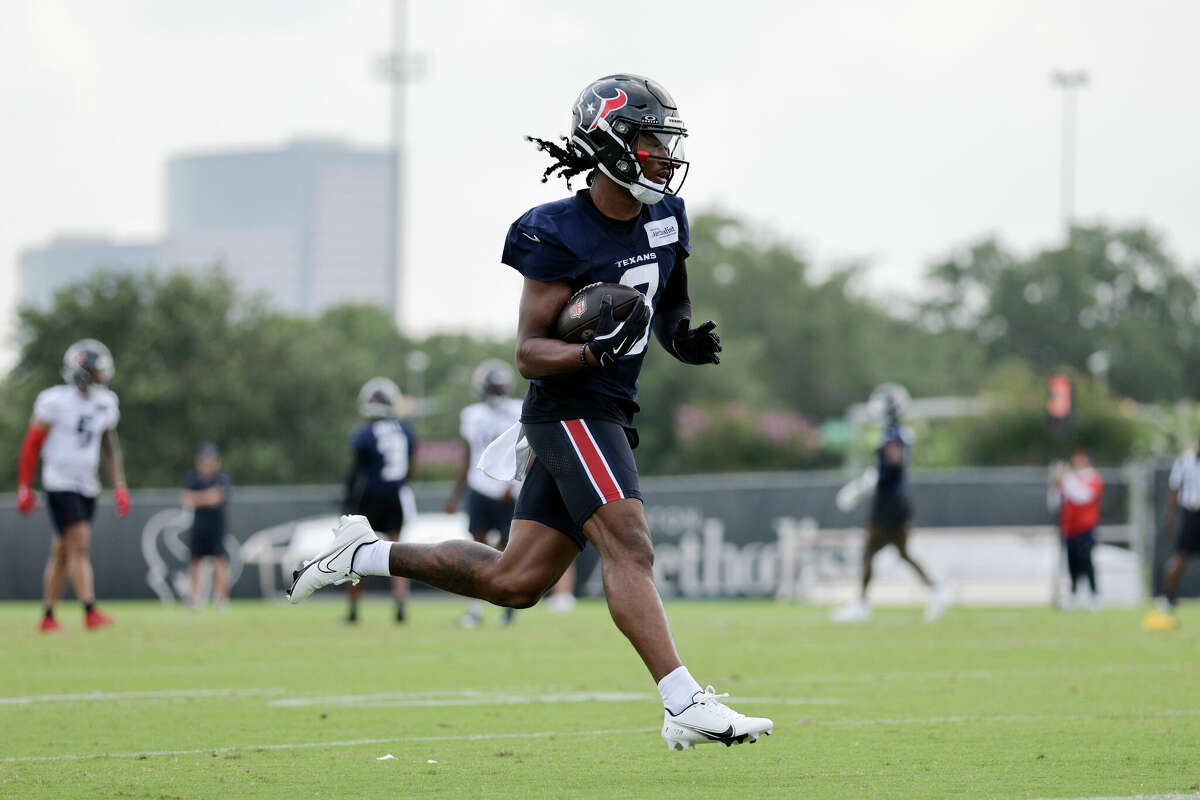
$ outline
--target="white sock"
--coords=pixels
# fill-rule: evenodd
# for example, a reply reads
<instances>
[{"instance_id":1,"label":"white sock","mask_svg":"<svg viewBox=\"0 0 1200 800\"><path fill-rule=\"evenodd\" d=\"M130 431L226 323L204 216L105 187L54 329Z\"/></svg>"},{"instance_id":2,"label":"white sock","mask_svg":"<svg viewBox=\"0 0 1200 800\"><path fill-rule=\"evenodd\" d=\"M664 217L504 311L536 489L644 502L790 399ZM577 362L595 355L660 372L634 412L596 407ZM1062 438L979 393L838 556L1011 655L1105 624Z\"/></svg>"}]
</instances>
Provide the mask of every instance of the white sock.
<instances>
[{"instance_id":1,"label":"white sock","mask_svg":"<svg viewBox=\"0 0 1200 800\"><path fill-rule=\"evenodd\" d=\"M353 572L361 576L390 576L389 558L392 542L382 541L370 543L361 546L354 554L351 568Z\"/></svg>"},{"instance_id":2,"label":"white sock","mask_svg":"<svg viewBox=\"0 0 1200 800\"><path fill-rule=\"evenodd\" d=\"M468 608L468 613L475 617L480 617L482 614L482 601L477 599L469 601Z\"/></svg>"},{"instance_id":3,"label":"white sock","mask_svg":"<svg viewBox=\"0 0 1200 800\"><path fill-rule=\"evenodd\" d=\"M685 666L681 665L661 679L658 684L658 688L662 697L664 706L673 716L680 713L694 703L694 695L702 690Z\"/></svg>"}]
</instances>

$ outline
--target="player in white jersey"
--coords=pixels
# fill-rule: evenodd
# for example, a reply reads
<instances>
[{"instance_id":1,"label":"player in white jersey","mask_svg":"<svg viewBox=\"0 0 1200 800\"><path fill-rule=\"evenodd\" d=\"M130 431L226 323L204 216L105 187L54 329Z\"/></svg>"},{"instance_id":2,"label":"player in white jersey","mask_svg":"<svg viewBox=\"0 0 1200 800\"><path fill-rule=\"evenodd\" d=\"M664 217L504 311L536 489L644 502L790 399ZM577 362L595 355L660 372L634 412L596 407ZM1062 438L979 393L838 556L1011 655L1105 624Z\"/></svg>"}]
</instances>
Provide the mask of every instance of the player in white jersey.
<instances>
[{"instance_id":1,"label":"player in white jersey","mask_svg":"<svg viewBox=\"0 0 1200 800\"><path fill-rule=\"evenodd\" d=\"M471 380L483 399L461 410L460 433L466 444L457 479L445 508L446 513L453 514L458 510L464 487L467 491L468 529L475 541L490 544L503 551L507 541L520 483L496 480L475 467L485 449L519 420L522 402L510 396L514 380L512 368L499 359L489 359L478 365ZM464 627L475 628L482 620L482 601L472 598L467 612L459 622ZM502 617L505 624L511 623L514 615L513 608L505 608ZM497 537L490 543L487 538L493 534Z\"/></svg>"},{"instance_id":2,"label":"player in white jersey","mask_svg":"<svg viewBox=\"0 0 1200 800\"><path fill-rule=\"evenodd\" d=\"M1173 464L1168 480L1168 494L1163 518L1164 522L1163 529L1169 539L1174 533L1174 551L1164 567L1164 597L1160 602L1160 612L1171 613L1178 601L1178 587L1186 565L1191 556L1200 556L1200 439L1195 446L1181 454Z\"/></svg>"},{"instance_id":3,"label":"player in white jersey","mask_svg":"<svg viewBox=\"0 0 1200 800\"><path fill-rule=\"evenodd\" d=\"M58 632L63 630L52 613L69 577L77 597L84 604L86 628L95 629L111 624L114 619L95 608L94 581L89 548L95 501L101 490L97 472L102 456L113 487L118 516L124 517L132 506L125 484L121 454L116 432L119 415L117 396L105 386L115 370L109 349L94 339L85 339L73 344L64 354L63 379L68 383L43 390L37 397L19 460L17 500L20 511L29 516L38 504L31 484L40 453L43 461L42 484L57 535L53 541L44 574L44 612L40 627L41 632Z\"/></svg>"}]
</instances>

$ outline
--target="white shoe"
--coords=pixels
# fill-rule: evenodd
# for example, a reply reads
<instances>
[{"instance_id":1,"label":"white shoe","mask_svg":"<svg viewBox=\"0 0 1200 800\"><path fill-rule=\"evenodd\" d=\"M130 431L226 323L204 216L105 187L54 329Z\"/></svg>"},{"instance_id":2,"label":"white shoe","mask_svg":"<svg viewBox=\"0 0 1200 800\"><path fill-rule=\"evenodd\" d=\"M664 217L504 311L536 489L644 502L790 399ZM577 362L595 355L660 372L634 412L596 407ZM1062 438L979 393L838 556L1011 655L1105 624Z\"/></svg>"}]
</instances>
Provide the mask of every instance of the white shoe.
<instances>
[{"instance_id":1,"label":"white shoe","mask_svg":"<svg viewBox=\"0 0 1200 800\"><path fill-rule=\"evenodd\" d=\"M931 591L927 606L924 613L924 620L927 622L935 621L941 617L953 601L951 593L943 587L939 586L935 586Z\"/></svg>"},{"instance_id":2,"label":"white shoe","mask_svg":"<svg viewBox=\"0 0 1200 800\"><path fill-rule=\"evenodd\" d=\"M747 717L718 701L729 694L715 694L712 686L708 686L704 691L696 694L692 705L676 716L664 709L664 721L661 733L670 750L682 750L691 748L700 743L719 742L729 746L746 742L756 742L760 735L769 735L773 728L773 721L767 718Z\"/></svg>"},{"instance_id":3,"label":"white shoe","mask_svg":"<svg viewBox=\"0 0 1200 800\"><path fill-rule=\"evenodd\" d=\"M555 593L551 595L548 601L548 607L551 612L558 613L569 613L575 609L576 605L576 599L574 595L569 593Z\"/></svg>"},{"instance_id":4,"label":"white shoe","mask_svg":"<svg viewBox=\"0 0 1200 800\"><path fill-rule=\"evenodd\" d=\"M287 594L289 601L294 604L305 599L318 589L328 585L339 585L348 581L357 584L361 576L351 571L354 555L361 546L380 541L364 516L342 516L339 525L333 529L334 542L331 548L314 559L305 563L303 567L293 573L293 583Z\"/></svg>"},{"instance_id":5,"label":"white shoe","mask_svg":"<svg viewBox=\"0 0 1200 800\"><path fill-rule=\"evenodd\" d=\"M854 622L868 622L872 617L872 611L869 605L865 601L860 601L839 607L834 609L830 617L832 621L841 623Z\"/></svg>"}]
</instances>

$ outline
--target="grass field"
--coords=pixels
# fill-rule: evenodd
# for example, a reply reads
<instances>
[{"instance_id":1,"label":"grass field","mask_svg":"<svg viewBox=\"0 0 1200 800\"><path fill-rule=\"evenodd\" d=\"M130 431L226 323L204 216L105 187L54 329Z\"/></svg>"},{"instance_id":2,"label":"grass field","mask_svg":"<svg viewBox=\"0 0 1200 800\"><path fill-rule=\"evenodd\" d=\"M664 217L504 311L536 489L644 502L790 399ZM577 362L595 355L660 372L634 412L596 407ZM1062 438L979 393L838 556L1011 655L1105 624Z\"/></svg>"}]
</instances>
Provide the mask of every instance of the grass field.
<instances>
[{"instance_id":1,"label":"grass field","mask_svg":"<svg viewBox=\"0 0 1200 800\"><path fill-rule=\"evenodd\" d=\"M775 719L775 734L755 744L669 753L658 734L662 710L652 683L599 602L587 602L568 617L533 608L506 629L497 624L498 609L475 631L455 627L461 603L417 600L407 625L396 627L383 600L369 603L359 628L337 626L340 604L317 601L298 607L251 601L227 611L192 614L147 603L108 604L120 623L110 631L84 632L75 605L61 610L68 633L51 637L35 633L36 605L0 605L0 798L599 797L603 798L936 797L1073 798L1197 793L1200 769L1200 608L1184 608L1178 632L1141 633L1139 611L1065 614L1042 610L952 609L938 625L923 625L916 609L881 610L867 626L833 626L824 609L757 602L672 604L668 607L685 660L697 678L731 694L736 709Z\"/></svg>"}]
</instances>

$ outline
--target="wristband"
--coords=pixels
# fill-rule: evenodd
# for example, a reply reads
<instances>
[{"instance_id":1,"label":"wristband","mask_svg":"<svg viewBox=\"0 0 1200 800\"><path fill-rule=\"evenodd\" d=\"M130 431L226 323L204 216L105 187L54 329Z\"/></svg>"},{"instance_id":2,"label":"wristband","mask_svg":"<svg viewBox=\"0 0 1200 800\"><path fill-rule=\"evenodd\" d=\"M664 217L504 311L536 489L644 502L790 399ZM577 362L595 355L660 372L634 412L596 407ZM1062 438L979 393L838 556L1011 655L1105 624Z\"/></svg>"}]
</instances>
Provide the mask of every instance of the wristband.
<instances>
[{"instance_id":1,"label":"wristband","mask_svg":"<svg viewBox=\"0 0 1200 800\"><path fill-rule=\"evenodd\" d=\"M591 368L586 359L587 343L581 345L579 356L581 363L586 367Z\"/></svg>"}]
</instances>

